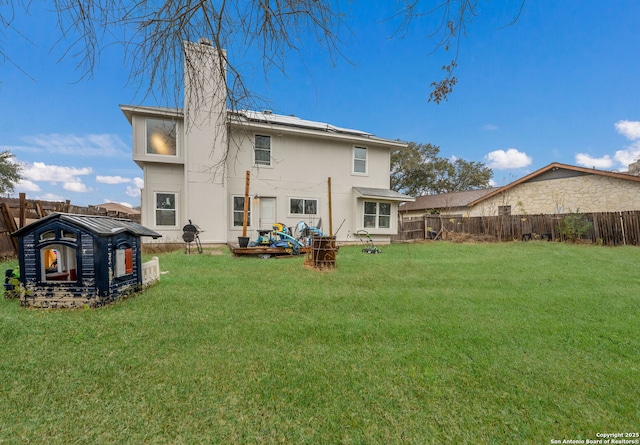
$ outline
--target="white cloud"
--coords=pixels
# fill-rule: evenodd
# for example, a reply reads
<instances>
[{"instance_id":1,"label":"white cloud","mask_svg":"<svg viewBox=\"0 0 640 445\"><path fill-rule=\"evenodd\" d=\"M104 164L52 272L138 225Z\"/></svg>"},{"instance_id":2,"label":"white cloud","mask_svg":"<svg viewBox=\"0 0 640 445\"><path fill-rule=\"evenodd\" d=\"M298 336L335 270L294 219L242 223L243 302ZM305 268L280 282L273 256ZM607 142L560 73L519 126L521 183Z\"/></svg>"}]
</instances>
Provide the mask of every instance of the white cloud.
<instances>
[{"instance_id":1,"label":"white cloud","mask_svg":"<svg viewBox=\"0 0 640 445\"><path fill-rule=\"evenodd\" d=\"M62 196L51 193L49 193L42 195L35 198L37 200L57 202L62 202L66 201L66 198L62 197Z\"/></svg>"},{"instance_id":2,"label":"white cloud","mask_svg":"<svg viewBox=\"0 0 640 445\"><path fill-rule=\"evenodd\" d=\"M48 165L42 162L35 162L32 164L25 165L23 172L24 180L33 184L38 181L43 182L47 182L53 185L61 183L64 190L82 193L87 193L93 190L83 183L81 176L89 175L93 172L92 168L88 167L79 168L62 166Z\"/></svg>"},{"instance_id":3,"label":"white cloud","mask_svg":"<svg viewBox=\"0 0 640 445\"><path fill-rule=\"evenodd\" d=\"M493 124L486 124L481 128L486 131L496 131L500 128L497 125Z\"/></svg>"},{"instance_id":4,"label":"white cloud","mask_svg":"<svg viewBox=\"0 0 640 445\"><path fill-rule=\"evenodd\" d=\"M136 187L142 189L144 188L144 182L143 178L136 177L132 179L135 186Z\"/></svg>"},{"instance_id":5,"label":"white cloud","mask_svg":"<svg viewBox=\"0 0 640 445\"><path fill-rule=\"evenodd\" d=\"M127 186L126 194L132 197L137 198L141 196L141 191L144 187L144 182L143 178L135 177L132 181L134 185L132 186Z\"/></svg>"},{"instance_id":6,"label":"white cloud","mask_svg":"<svg viewBox=\"0 0 640 445\"><path fill-rule=\"evenodd\" d=\"M505 169L509 169L522 168L528 166L532 163L532 158L527 155L523 152L521 152L514 148L511 148L506 151L502 150L496 150L491 152L484 157L488 161L487 165L489 168L498 170Z\"/></svg>"},{"instance_id":7,"label":"white cloud","mask_svg":"<svg viewBox=\"0 0 640 445\"><path fill-rule=\"evenodd\" d=\"M27 179L33 181L45 181L53 183L62 182L79 182L79 176L90 175L93 171L91 167L86 167L80 168L49 165L42 162L35 162L32 164L26 165L23 172L23 176Z\"/></svg>"},{"instance_id":8,"label":"white cloud","mask_svg":"<svg viewBox=\"0 0 640 445\"><path fill-rule=\"evenodd\" d=\"M631 140L635 140L640 139L640 121L635 121L621 120L615 123L615 127L618 132L627 138Z\"/></svg>"},{"instance_id":9,"label":"white cloud","mask_svg":"<svg viewBox=\"0 0 640 445\"><path fill-rule=\"evenodd\" d=\"M13 153L14 154L17 152L40 153L44 151L40 148L35 147L31 146L15 145L0 145L0 151L9 151Z\"/></svg>"},{"instance_id":10,"label":"white cloud","mask_svg":"<svg viewBox=\"0 0 640 445\"><path fill-rule=\"evenodd\" d=\"M126 195L130 196L131 197L136 198L141 196L141 192L140 188L129 186L127 186L126 189Z\"/></svg>"},{"instance_id":11,"label":"white cloud","mask_svg":"<svg viewBox=\"0 0 640 445\"><path fill-rule=\"evenodd\" d=\"M640 159L640 121L620 120L614 124L616 131L631 141L630 145L624 146L623 149L616 151L613 156L608 154L598 157L593 157L586 153L579 153L575 155L575 162L579 165L590 168L607 169L616 169L620 171L626 171L630 164Z\"/></svg>"},{"instance_id":12,"label":"white cloud","mask_svg":"<svg viewBox=\"0 0 640 445\"><path fill-rule=\"evenodd\" d=\"M80 136L69 134L42 134L34 136L27 136L22 138L29 146L19 148L24 151L43 150L50 153L78 156L117 157L130 156L130 151L126 144L116 135L110 134L91 134Z\"/></svg>"},{"instance_id":13,"label":"white cloud","mask_svg":"<svg viewBox=\"0 0 640 445\"><path fill-rule=\"evenodd\" d=\"M625 171L629 164L633 163L638 160L640 160L640 141L637 141L623 150L618 150L614 155L614 159L626 168L622 169Z\"/></svg>"},{"instance_id":14,"label":"white cloud","mask_svg":"<svg viewBox=\"0 0 640 445\"><path fill-rule=\"evenodd\" d=\"M37 192L41 191L41 189L38 185L33 182L29 180L24 179L15 184L15 191L17 192L21 192L25 193L30 192Z\"/></svg>"},{"instance_id":15,"label":"white cloud","mask_svg":"<svg viewBox=\"0 0 640 445\"><path fill-rule=\"evenodd\" d=\"M80 193L87 193L92 191L92 189L88 187L83 183L80 181L76 181L78 182L67 182L63 184L63 189L69 191Z\"/></svg>"},{"instance_id":16,"label":"white cloud","mask_svg":"<svg viewBox=\"0 0 640 445\"><path fill-rule=\"evenodd\" d=\"M100 183L109 184L118 184L129 183L133 181L129 178L124 178L120 176L103 176L100 175L96 176L96 182Z\"/></svg>"},{"instance_id":17,"label":"white cloud","mask_svg":"<svg viewBox=\"0 0 640 445\"><path fill-rule=\"evenodd\" d=\"M582 166L590 168L606 169L610 169L614 164L614 160L608 155L599 158L595 158L585 153L579 153L575 155L575 160L576 164Z\"/></svg>"}]
</instances>

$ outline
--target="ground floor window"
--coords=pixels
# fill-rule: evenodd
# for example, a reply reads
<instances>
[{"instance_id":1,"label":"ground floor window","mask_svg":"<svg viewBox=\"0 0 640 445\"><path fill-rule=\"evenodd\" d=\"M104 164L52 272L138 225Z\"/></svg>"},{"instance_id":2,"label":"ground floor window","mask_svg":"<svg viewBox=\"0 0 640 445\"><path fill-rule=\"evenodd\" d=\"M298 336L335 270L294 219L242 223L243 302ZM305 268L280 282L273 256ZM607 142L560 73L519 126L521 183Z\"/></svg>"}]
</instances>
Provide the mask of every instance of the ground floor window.
<instances>
[{"instance_id":1,"label":"ground floor window","mask_svg":"<svg viewBox=\"0 0 640 445\"><path fill-rule=\"evenodd\" d=\"M510 205L507 205L503 206L498 206L498 215L501 216L510 216L511 214L511 207Z\"/></svg>"},{"instance_id":2,"label":"ground floor window","mask_svg":"<svg viewBox=\"0 0 640 445\"><path fill-rule=\"evenodd\" d=\"M387 202L364 201L364 228L390 228L391 220L391 204Z\"/></svg>"},{"instance_id":3,"label":"ground floor window","mask_svg":"<svg viewBox=\"0 0 640 445\"><path fill-rule=\"evenodd\" d=\"M318 211L318 203L317 199L292 198L288 201L290 202L289 209L291 215L297 215L301 216L310 215L317 215Z\"/></svg>"},{"instance_id":4,"label":"ground floor window","mask_svg":"<svg viewBox=\"0 0 640 445\"><path fill-rule=\"evenodd\" d=\"M233 227L243 227L244 213L244 203L245 199L244 196L234 196L233 199ZM247 222L247 226L251 226L251 199L249 199L247 205L248 205Z\"/></svg>"},{"instance_id":5,"label":"ground floor window","mask_svg":"<svg viewBox=\"0 0 640 445\"><path fill-rule=\"evenodd\" d=\"M175 193L156 193L155 198L155 226L176 226L176 213L177 207L176 205L177 197Z\"/></svg>"},{"instance_id":6,"label":"ground floor window","mask_svg":"<svg viewBox=\"0 0 640 445\"><path fill-rule=\"evenodd\" d=\"M77 280L77 270L76 249L72 247L58 244L53 244L40 249L41 254L42 274L42 281L65 281L69 282Z\"/></svg>"}]
</instances>

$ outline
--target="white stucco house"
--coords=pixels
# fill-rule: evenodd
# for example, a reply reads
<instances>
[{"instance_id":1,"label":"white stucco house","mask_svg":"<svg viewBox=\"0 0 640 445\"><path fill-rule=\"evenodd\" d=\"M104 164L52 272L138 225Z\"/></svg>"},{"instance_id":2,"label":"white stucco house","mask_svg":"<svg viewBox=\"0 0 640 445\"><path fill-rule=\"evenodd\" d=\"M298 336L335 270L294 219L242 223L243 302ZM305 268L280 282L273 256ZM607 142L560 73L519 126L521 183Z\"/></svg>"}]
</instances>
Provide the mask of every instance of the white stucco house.
<instances>
[{"instance_id":1,"label":"white stucco house","mask_svg":"<svg viewBox=\"0 0 640 445\"><path fill-rule=\"evenodd\" d=\"M185 50L185 88L184 109L126 105L119 106L133 128L133 159L143 171L144 185L141 198L141 224L162 235L161 242L182 242L183 227L190 221L200 227L200 242L210 244L235 243L242 234L247 171L249 171L249 212L247 236L254 240L259 229L270 229L275 222L291 227L302 221L314 225L322 218L322 230L329 235L329 199L331 203L333 235L341 242L356 241L353 233L365 229L377 242L386 243L397 231L397 204L414 199L390 189L390 154L393 149L404 147L403 143L377 137L369 133L306 120L293 116L276 115L268 111L228 111L225 89L216 84L220 68L213 48L207 42L186 43ZM207 101L191 102L195 87Z\"/></svg>"}]
</instances>

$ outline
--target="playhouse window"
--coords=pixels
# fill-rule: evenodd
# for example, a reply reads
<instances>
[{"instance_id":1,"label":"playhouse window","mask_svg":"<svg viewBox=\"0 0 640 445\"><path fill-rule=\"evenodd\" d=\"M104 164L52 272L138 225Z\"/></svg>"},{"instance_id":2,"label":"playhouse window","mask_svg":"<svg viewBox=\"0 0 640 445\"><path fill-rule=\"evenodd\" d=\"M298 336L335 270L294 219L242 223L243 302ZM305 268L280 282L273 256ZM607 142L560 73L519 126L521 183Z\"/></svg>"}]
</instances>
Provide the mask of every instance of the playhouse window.
<instances>
[{"instance_id":1,"label":"playhouse window","mask_svg":"<svg viewBox=\"0 0 640 445\"><path fill-rule=\"evenodd\" d=\"M62 229L61 234L62 238L68 239L69 240L77 240L77 233Z\"/></svg>"},{"instance_id":2,"label":"playhouse window","mask_svg":"<svg viewBox=\"0 0 640 445\"><path fill-rule=\"evenodd\" d=\"M156 218L155 222L157 226L176 226L176 194L172 193L156 193L156 205L155 214Z\"/></svg>"},{"instance_id":3,"label":"playhouse window","mask_svg":"<svg viewBox=\"0 0 640 445\"><path fill-rule=\"evenodd\" d=\"M77 272L76 249L65 245L54 244L40 249L41 259L42 281L51 282L69 282L77 280Z\"/></svg>"},{"instance_id":4,"label":"playhouse window","mask_svg":"<svg viewBox=\"0 0 640 445\"><path fill-rule=\"evenodd\" d=\"M40 241L44 241L54 239L56 238L56 234L55 230L50 230L40 234Z\"/></svg>"},{"instance_id":5,"label":"playhouse window","mask_svg":"<svg viewBox=\"0 0 640 445\"><path fill-rule=\"evenodd\" d=\"M244 211L244 197L240 196L233 196L233 227L243 227ZM248 200L248 205L247 226L251 226L251 200Z\"/></svg>"},{"instance_id":6,"label":"playhouse window","mask_svg":"<svg viewBox=\"0 0 640 445\"><path fill-rule=\"evenodd\" d=\"M147 153L149 154L171 156L176 156L177 152L177 139L176 122L171 120L155 119L146 119L147 145Z\"/></svg>"},{"instance_id":7,"label":"playhouse window","mask_svg":"<svg viewBox=\"0 0 640 445\"><path fill-rule=\"evenodd\" d=\"M315 199L290 198L290 214L295 215L317 215L318 201Z\"/></svg>"},{"instance_id":8,"label":"playhouse window","mask_svg":"<svg viewBox=\"0 0 640 445\"><path fill-rule=\"evenodd\" d=\"M384 202L376 202L364 201L364 228L390 228L391 216L391 204Z\"/></svg>"},{"instance_id":9,"label":"playhouse window","mask_svg":"<svg viewBox=\"0 0 640 445\"><path fill-rule=\"evenodd\" d=\"M271 136L255 135L255 165L271 165Z\"/></svg>"},{"instance_id":10,"label":"playhouse window","mask_svg":"<svg viewBox=\"0 0 640 445\"><path fill-rule=\"evenodd\" d=\"M129 247L125 248L121 248L116 250L116 261L115 265L116 267L115 276L120 277L134 273L133 272L133 249Z\"/></svg>"}]
</instances>

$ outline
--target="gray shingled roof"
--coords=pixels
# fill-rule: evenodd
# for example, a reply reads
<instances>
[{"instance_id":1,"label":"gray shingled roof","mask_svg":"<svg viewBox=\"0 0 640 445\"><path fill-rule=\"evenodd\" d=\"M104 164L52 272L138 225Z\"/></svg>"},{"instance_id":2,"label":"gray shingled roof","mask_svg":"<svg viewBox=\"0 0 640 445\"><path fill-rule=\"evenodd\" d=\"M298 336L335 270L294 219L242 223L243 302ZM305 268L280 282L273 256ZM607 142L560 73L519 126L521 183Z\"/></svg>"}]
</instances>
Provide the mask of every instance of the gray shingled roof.
<instances>
[{"instance_id":1,"label":"gray shingled roof","mask_svg":"<svg viewBox=\"0 0 640 445\"><path fill-rule=\"evenodd\" d=\"M14 232L11 236L18 236L28 231L32 230L35 226L43 224L48 221L54 219L59 219L78 227L83 228L99 236L111 236L118 233L127 232L139 236L148 236L154 238L162 237L158 233L132 221L123 219L101 216L75 214L61 213L56 212L38 220Z\"/></svg>"},{"instance_id":2,"label":"gray shingled roof","mask_svg":"<svg viewBox=\"0 0 640 445\"><path fill-rule=\"evenodd\" d=\"M386 199L398 201L412 201L415 199L410 196L402 194L393 190L387 189L375 188L353 187L353 190L361 196L365 198L380 199Z\"/></svg>"},{"instance_id":3,"label":"gray shingled roof","mask_svg":"<svg viewBox=\"0 0 640 445\"><path fill-rule=\"evenodd\" d=\"M405 204L398 208L402 212L434 209L453 208L466 207L471 203L499 189L497 188L488 188L457 192L432 195L428 195L417 197L414 202Z\"/></svg>"}]
</instances>

